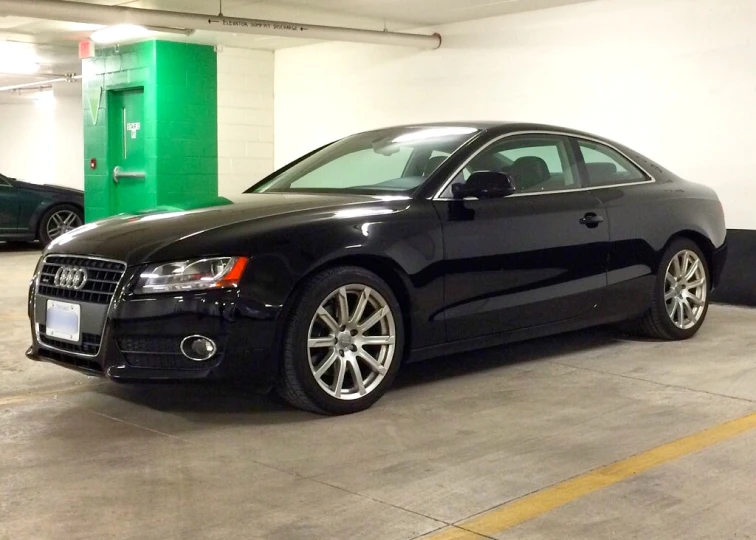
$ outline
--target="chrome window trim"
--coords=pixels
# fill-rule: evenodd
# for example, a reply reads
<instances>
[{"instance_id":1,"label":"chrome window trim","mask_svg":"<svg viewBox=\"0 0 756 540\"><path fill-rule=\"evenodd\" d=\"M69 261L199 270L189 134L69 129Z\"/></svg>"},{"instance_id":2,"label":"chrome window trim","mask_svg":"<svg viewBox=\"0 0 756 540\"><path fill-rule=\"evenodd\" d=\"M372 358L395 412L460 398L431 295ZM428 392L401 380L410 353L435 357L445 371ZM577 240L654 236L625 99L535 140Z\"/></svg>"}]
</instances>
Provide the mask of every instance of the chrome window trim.
<instances>
[{"instance_id":1,"label":"chrome window trim","mask_svg":"<svg viewBox=\"0 0 756 540\"><path fill-rule=\"evenodd\" d=\"M36 310L38 297L38 288L42 269L46 261L50 257L77 257L87 259L121 264L124 266L124 270L106 310L105 320L103 322L103 328L98 347L97 353L91 354L69 351L62 349L43 343L40 338L39 323L33 319L34 332L37 345L45 349L73 356L84 358L94 358L98 356L105 338L105 333L107 322L110 317L114 301L128 269L128 264L124 261L84 255L61 253L60 254L52 253L44 256L39 264L38 269L34 278L34 300L32 314L32 318L36 314Z\"/></svg>"},{"instance_id":2,"label":"chrome window trim","mask_svg":"<svg viewBox=\"0 0 756 540\"><path fill-rule=\"evenodd\" d=\"M498 142L506 138L521 135L549 135L566 137L579 140L587 140L604 146L617 152L645 174L650 180L638 182L631 182L602 186L588 187L527 193L516 193L505 198L534 196L567 193L591 191L629 186L642 185L656 182L656 178L644 168L618 148L601 140L589 136L577 135L559 131L537 130L528 130L508 133L501 135L490 141L473 154L460 166L453 173L430 200L437 201L446 201L463 200L441 196L455 178L462 172L465 167L481 153ZM474 198L468 198L464 200L479 200Z\"/></svg>"},{"instance_id":3,"label":"chrome window trim","mask_svg":"<svg viewBox=\"0 0 756 540\"><path fill-rule=\"evenodd\" d=\"M13 186L9 181L3 178L0 178L0 187L3 187L12 188Z\"/></svg>"}]
</instances>

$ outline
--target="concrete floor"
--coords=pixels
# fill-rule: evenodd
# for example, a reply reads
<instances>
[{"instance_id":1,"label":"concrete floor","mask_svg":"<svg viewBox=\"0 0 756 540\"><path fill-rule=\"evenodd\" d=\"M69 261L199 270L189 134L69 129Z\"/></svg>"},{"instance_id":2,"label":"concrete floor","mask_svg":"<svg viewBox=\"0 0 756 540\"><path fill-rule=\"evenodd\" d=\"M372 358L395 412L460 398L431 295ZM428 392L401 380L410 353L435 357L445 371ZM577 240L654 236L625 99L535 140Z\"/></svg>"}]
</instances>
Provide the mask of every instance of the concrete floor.
<instances>
[{"instance_id":1,"label":"concrete floor","mask_svg":"<svg viewBox=\"0 0 756 540\"><path fill-rule=\"evenodd\" d=\"M13 251L0 245L0 318L6 333L0 344L0 539L43 539L414 539L440 531L446 526L548 486L756 410L756 310L714 306L698 338L681 344L630 340L611 330L583 332L408 366L400 373L396 386L370 411L349 417L325 418L291 409L265 397L247 396L215 386L126 387L88 378L52 365L29 362L22 354L30 341L25 313L26 287L39 251ZM501 539L756 538L756 467L756 429L622 481L493 536Z\"/></svg>"}]
</instances>

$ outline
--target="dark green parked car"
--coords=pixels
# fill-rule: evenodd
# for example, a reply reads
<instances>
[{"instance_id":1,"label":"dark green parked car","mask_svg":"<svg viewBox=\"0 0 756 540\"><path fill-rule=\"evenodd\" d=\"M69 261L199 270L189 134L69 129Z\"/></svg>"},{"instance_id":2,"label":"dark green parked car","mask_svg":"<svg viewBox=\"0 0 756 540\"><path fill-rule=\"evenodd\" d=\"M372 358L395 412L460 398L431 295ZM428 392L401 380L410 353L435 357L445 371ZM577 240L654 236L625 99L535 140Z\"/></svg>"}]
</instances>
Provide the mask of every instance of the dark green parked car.
<instances>
[{"instance_id":1,"label":"dark green parked car","mask_svg":"<svg viewBox=\"0 0 756 540\"><path fill-rule=\"evenodd\" d=\"M30 241L39 240L44 246L55 238L83 224L84 195L82 191L58 186L34 184L7 177L0 173L0 240L11 241Z\"/></svg>"}]
</instances>

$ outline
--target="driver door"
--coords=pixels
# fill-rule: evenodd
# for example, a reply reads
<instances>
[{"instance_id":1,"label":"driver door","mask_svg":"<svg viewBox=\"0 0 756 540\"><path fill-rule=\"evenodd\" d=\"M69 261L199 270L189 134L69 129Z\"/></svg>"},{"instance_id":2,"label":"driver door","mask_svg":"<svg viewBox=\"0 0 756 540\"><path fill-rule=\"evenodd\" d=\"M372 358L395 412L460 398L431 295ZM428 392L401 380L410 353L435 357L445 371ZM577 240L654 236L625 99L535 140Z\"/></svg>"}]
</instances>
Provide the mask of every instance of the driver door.
<instances>
[{"instance_id":1,"label":"driver door","mask_svg":"<svg viewBox=\"0 0 756 540\"><path fill-rule=\"evenodd\" d=\"M454 341L527 328L585 316L595 309L605 289L609 240L607 216L601 202L582 186L570 140L564 136L538 134L509 136L491 144L474 158L455 179L455 183L464 182L469 174L478 170L497 170L509 173L516 187L516 193L505 198L454 200L450 186L433 202L442 220L445 251L445 314L448 341Z\"/></svg>"}]
</instances>

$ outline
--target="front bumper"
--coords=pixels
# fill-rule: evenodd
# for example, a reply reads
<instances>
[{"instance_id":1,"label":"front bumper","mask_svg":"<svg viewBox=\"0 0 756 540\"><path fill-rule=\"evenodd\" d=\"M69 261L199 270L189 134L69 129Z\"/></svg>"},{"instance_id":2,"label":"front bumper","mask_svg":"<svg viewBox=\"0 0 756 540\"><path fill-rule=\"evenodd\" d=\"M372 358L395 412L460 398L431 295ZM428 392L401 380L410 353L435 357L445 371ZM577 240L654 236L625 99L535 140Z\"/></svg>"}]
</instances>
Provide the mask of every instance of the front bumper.
<instances>
[{"instance_id":1,"label":"front bumper","mask_svg":"<svg viewBox=\"0 0 756 540\"><path fill-rule=\"evenodd\" d=\"M47 299L59 299L42 294L35 279L30 286L29 303L32 343L26 354L29 359L47 361L91 375L103 376L118 382L145 382L208 379L222 379L262 388L270 387L276 374L275 354L277 310L245 297L242 290L234 289L202 291L146 296L135 296L129 293L129 285L139 269L127 269L108 305L71 301L80 304L83 335L81 344L71 344L48 337L45 332ZM207 336L217 344L218 351L212 358L201 362L188 359L181 353L180 344L184 338L193 335Z\"/></svg>"}]
</instances>

